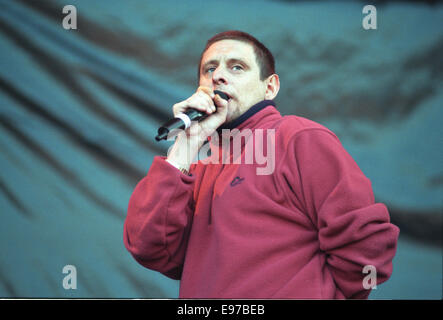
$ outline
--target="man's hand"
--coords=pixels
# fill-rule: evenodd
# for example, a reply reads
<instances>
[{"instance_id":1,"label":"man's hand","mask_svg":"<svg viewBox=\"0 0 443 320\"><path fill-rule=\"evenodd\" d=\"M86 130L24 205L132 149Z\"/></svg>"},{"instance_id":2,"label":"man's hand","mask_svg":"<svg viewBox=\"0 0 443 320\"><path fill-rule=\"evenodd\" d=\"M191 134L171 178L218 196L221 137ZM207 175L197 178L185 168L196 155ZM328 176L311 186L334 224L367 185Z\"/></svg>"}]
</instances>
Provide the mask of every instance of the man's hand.
<instances>
[{"instance_id":1,"label":"man's hand","mask_svg":"<svg viewBox=\"0 0 443 320\"><path fill-rule=\"evenodd\" d=\"M204 120L194 124L194 127L189 128L187 133L189 138L198 135L201 142L205 142L210 135L222 124L226 121L228 102L223 99L218 95L215 96L211 88L200 86L192 96L185 100L174 105L173 110L174 116L185 111L190 108L195 109L199 111L206 112L209 116Z\"/></svg>"},{"instance_id":2,"label":"man's hand","mask_svg":"<svg viewBox=\"0 0 443 320\"><path fill-rule=\"evenodd\" d=\"M189 107L207 113L208 117L199 122L195 122L187 129L178 134L174 145L168 155L167 160L176 167L183 168L188 170L192 162L202 145L215 130L226 121L228 106L228 101L224 100L218 95L214 95L212 88L200 86L192 96L185 100L174 105L173 110L174 115L185 112Z\"/></svg>"}]
</instances>

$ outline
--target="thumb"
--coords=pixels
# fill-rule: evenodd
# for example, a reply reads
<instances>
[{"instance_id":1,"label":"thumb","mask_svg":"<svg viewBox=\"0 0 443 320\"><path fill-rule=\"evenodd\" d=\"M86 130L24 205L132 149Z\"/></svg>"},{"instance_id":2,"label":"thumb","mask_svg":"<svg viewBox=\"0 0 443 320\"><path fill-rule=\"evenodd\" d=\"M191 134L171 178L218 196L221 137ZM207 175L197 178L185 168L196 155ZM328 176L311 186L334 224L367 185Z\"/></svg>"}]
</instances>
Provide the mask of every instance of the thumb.
<instances>
[{"instance_id":1,"label":"thumb","mask_svg":"<svg viewBox=\"0 0 443 320\"><path fill-rule=\"evenodd\" d=\"M217 112L223 113L227 112L228 105L228 101L222 98L221 98L219 94L216 94L213 100L217 108Z\"/></svg>"}]
</instances>

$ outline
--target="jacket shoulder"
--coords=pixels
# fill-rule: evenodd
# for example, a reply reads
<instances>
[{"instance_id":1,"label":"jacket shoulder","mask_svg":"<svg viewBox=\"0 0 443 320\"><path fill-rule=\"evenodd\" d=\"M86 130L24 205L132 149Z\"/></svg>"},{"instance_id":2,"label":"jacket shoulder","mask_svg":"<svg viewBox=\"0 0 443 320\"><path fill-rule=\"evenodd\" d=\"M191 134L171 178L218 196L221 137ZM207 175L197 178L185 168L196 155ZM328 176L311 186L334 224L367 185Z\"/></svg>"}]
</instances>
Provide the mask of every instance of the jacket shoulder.
<instances>
[{"instance_id":1,"label":"jacket shoulder","mask_svg":"<svg viewBox=\"0 0 443 320\"><path fill-rule=\"evenodd\" d=\"M338 139L336 135L329 129L325 126L312 120L303 117L292 115L287 115L282 117L279 124L277 128L277 135L281 138L286 141L290 140L300 133L314 130L315 131L322 131L329 134Z\"/></svg>"}]
</instances>

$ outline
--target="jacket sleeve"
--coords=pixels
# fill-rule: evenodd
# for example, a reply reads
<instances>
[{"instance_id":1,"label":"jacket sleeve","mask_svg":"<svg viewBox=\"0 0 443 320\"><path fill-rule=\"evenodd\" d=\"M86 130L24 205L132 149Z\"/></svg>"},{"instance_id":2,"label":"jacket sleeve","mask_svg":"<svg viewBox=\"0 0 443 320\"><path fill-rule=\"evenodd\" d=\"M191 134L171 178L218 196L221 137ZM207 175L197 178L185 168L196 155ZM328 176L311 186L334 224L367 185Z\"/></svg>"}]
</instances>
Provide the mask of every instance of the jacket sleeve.
<instances>
[{"instance_id":1,"label":"jacket sleeve","mask_svg":"<svg viewBox=\"0 0 443 320\"><path fill-rule=\"evenodd\" d=\"M193 213L193 185L196 177L184 174L167 162L164 157L156 156L146 176L136 186L130 198L123 233L125 246L137 262L147 268L160 272L169 277L177 280L181 278L183 264Z\"/></svg>"},{"instance_id":2,"label":"jacket sleeve","mask_svg":"<svg viewBox=\"0 0 443 320\"><path fill-rule=\"evenodd\" d=\"M375 266L377 284L384 282L389 278L392 272L392 261L394 257L399 233L399 229L391 223L387 207L383 204L375 202L370 180L366 178L355 162L342 146L338 139L332 132L321 129L313 129L300 132L294 137L292 152L297 169L295 174L300 194L307 213L318 230L318 238L320 249L326 254L326 265L334 280L338 289L337 297L363 299L368 297L371 290L364 287L364 279L368 274L362 272L365 266Z\"/></svg>"}]
</instances>

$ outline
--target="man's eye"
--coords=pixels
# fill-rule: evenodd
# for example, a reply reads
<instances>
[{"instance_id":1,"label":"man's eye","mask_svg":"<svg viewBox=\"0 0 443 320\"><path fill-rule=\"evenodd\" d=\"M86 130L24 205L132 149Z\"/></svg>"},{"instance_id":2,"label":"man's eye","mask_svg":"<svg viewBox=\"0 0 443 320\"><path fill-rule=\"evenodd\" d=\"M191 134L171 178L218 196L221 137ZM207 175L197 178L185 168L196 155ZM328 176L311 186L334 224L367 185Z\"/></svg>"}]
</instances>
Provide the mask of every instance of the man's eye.
<instances>
[{"instance_id":1,"label":"man's eye","mask_svg":"<svg viewBox=\"0 0 443 320\"><path fill-rule=\"evenodd\" d=\"M211 72L215 71L215 67L209 67L206 69L206 73L213 73Z\"/></svg>"},{"instance_id":2,"label":"man's eye","mask_svg":"<svg viewBox=\"0 0 443 320\"><path fill-rule=\"evenodd\" d=\"M240 65L235 65L231 68L236 71L239 70L243 70L243 67Z\"/></svg>"}]
</instances>

